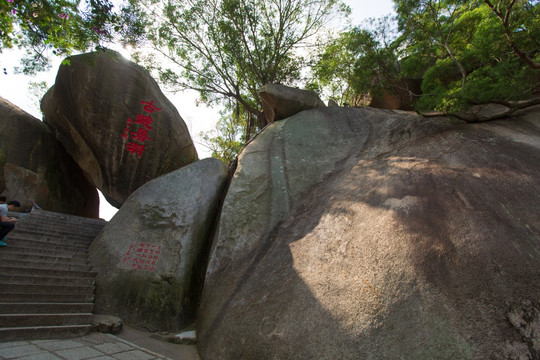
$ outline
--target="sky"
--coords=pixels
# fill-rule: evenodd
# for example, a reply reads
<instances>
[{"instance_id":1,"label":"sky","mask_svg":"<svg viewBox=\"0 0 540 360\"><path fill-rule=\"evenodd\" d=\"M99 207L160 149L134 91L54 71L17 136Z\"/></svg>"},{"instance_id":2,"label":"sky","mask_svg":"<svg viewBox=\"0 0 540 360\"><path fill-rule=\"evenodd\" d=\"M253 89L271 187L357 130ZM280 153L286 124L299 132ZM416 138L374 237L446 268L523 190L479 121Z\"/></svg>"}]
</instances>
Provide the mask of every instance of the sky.
<instances>
[{"instance_id":1,"label":"sky","mask_svg":"<svg viewBox=\"0 0 540 360\"><path fill-rule=\"evenodd\" d=\"M39 107L39 98L33 95L29 88L31 82L38 82L45 81L48 87L53 85L61 59L55 61L50 71L32 76L27 76L20 74L16 74L13 70L19 63L22 51L4 50L0 55L0 96L6 99L37 118L41 120L42 116ZM210 152L201 144L200 137L201 132L212 130L219 119L218 109L209 108L203 105L196 106L197 94L193 92L173 93L163 92L176 107L186 124L194 141L200 159L210 157ZM367 18L384 16L393 12L393 0L343 0L352 9L351 20L352 25L358 25ZM108 204L100 192L100 217L108 221L116 213L117 209ZM129 53L119 47L121 54L129 59Z\"/></svg>"}]
</instances>

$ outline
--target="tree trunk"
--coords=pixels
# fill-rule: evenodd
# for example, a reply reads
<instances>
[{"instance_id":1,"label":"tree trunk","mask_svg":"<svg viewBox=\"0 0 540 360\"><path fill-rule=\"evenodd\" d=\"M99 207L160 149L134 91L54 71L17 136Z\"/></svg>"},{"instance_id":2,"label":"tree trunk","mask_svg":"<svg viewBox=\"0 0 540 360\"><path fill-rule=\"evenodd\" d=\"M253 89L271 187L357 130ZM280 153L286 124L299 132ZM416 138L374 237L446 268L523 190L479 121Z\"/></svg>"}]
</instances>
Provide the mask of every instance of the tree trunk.
<instances>
[{"instance_id":1,"label":"tree trunk","mask_svg":"<svg viewBox=\"0 0 540 360\"><path fill-rule=\"evenodd\" d=\"M464 88L466 84L466 80L467 74L466 70L460 62L456 59L448 45L448 44L445 43L444 46L452 60L456 65L461 73L462 77L462 89Z\"/></svg>"},{"instance_id":2,"label":"tree trunk","mask_svg":"<svg viewBox=\"0 0 540 360\"><path fill-rule=\"evenodd\" d=\"M259 129L261 130L266 126L268 125L265 114L261 111L257 114L258 125L257 123Z\"/></svg>"}]
</instances>

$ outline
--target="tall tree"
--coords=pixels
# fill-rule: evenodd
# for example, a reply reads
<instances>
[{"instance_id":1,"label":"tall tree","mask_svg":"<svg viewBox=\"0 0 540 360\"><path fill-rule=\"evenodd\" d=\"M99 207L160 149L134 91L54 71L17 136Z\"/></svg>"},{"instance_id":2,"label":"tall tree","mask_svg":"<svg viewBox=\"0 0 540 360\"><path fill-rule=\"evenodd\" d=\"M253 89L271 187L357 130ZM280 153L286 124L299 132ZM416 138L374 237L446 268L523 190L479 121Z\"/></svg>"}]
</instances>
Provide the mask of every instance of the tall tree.
<instances>
[{"instance_id":1,"label":"tall tree","mask_svg":"<svg viewBox=\"0 0 540 360\"><path fill-rule=\"evenodd\" d=\"M397 32L394 28L394 19L388 16L378 19L369 19L365 25L356 27L349 31L341 33L338 37L328 44L318 58L312 69L313 75L310 86L314 90L321 92L328 92L330 98L340 104L356 106L365 104L369 97L380 92L398 86L395 80L399 78L399 68L398 63L399 49L395 48Z\"/></svg>"},{"instance_id":2,"label":"tall tree","mask_svg":"<svg viewBox=\"0 0 540 360\"><path fill-rule=\"evenodd\" d=\"M161 80L175 90L191 89L199 92L201 101L207 104L223 103L232 99L236 104L232 108L241 107L242 112L252 114L245 119L250 123L246 128L263 127L266 122L260 111L261 103L258 91L266 83L292 83L299 78L304 61L301 52L314 45L314 37L335 15L348 9L336 0L172 0L166 1L155 0L149 5L139 2L147 18L154 21L148 30L148 36L157 52L168 61L156 65L155 57L146 59L159 73ZM249 131L244 138L249 140Z\"/></svg>"}]
</instances>

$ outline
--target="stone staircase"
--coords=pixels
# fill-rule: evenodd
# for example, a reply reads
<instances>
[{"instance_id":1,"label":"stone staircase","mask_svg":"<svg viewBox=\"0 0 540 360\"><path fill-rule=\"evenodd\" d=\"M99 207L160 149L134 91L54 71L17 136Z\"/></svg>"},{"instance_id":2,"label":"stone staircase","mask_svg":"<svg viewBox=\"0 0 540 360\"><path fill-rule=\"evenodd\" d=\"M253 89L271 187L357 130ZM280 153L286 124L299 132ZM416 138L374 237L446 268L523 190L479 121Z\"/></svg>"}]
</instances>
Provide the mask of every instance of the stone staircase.
<instances>
[{"instance_id":1,"label":"stone staircase","mask_svg":"<svg viewBox=\"0 0 540 360\"><path fill-rule=\"evenodd\" d=\"M94 281L96 273L91 271L87 251L90 244L106 224L103 220L91 219L39 210L34 211L20 219L15 228L8 236L7 247L0 248L0 342L6 341L73 337L80 336L90 331L91 327L94 293Z\"/></svg>"}]
</instances>

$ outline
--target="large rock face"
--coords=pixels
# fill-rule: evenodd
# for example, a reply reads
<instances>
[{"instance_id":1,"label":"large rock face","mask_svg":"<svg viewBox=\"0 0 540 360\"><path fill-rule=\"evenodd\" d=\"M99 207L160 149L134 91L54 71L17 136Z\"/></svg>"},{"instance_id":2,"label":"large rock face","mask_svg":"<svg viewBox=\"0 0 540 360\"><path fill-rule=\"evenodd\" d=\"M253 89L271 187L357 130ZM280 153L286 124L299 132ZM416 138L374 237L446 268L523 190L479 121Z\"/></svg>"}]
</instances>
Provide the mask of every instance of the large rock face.
<instances>
[{"instance_id":1,"label":"large rock face","mask_svg":"<svg viewBox=\"0 0 540 360\"><path fill-rule=\"evenodd\" d=\"M132 194L92 244L89 253L94 270L98 272L96 283L96 296L94 312L120 316L125 323L150 329L177 330L194 319L196 297L200 291L203 253L207 248L209 233L216 216L219 196L228 175L227 165L216 159L205 159L150 181Z\"/></svg>"},{"instance_id":2,"label":"large rock face","mask_svg":"<svg viewBox=\"0 0 540 360\"><path fill-rule=\"evenodd\" d=\"M70 57L70 65L61 65L54 85L41 101L45 122L54 129L58 139L86 173L88 178L104 195L112 205L119 207L132 192L148 181L197 160L197 154L185 124L175 108L160 90L157 84L144 69L111 51L99 52Z\"/></svg>"},{"instance_id":3,"label":"large rock face","mask_svg":"<svg viewBox=\"0 0 540 360\"><path fill-rule=\"evenodd\" d=\"M0 165L0 193L11 199L18 199L24 209L31 209L33 200L45 210L87 217L98 217L99 211L99 198L96 189L87 180L82 171L56 139L53 133L45 124L4 99L0 97Z\"/></svg>"},{"instance_id":4,"label":"large rock face","mask_svg":"<svg viewBox=\"0 0 540 360\"><path fill-rule=\"evenodd\" d=\"M330 108L306 111L271 125L243 150L226 199L212 248L197 324L198 346L202 359L453 359L535 359L540 357L540 121L539 113L506 122L464 125L441 120L427 120L405 113L372 109Z\"/></svg>"}]
</instances>

